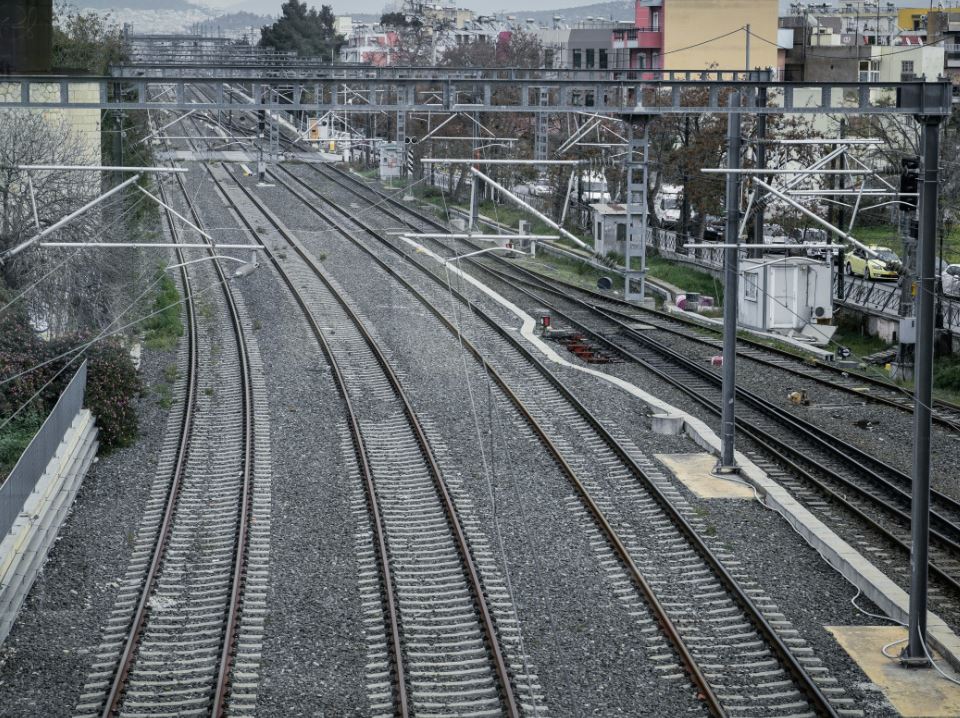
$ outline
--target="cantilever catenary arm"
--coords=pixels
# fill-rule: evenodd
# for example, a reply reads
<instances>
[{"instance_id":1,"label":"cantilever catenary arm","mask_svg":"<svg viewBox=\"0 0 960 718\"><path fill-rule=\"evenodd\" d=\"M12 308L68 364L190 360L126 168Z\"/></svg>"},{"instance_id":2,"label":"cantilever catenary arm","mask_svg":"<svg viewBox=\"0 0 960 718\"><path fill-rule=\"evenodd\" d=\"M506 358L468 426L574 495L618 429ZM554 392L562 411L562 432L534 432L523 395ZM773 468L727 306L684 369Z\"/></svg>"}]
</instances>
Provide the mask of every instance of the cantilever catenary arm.
<instances>
[{"instance_id":1,"label":"cantilever catenary arm","mask_svg":"<svg viewBox=\"0 0 960 718\"><path fill-rule=\"evenodd\" d=\"M474 167L469 168L473 174L486 182L503 194L506 198L510 199L513 203L530 212L539 219L562 234L582 248L594 253L594 249L574 235L515 195L504 187Z\"/></svg>"},{"instance_id":2,"label":"cantilever catenary arm","mask_svg":"<svg viewBox=\"0 0 960 718\"><path fill-rule=\"evenodd\" d=\"M107 191L107 192L84 205L80 208L37 234L14 247L0 254L0 261L4 261L15 256L53 232L67 224L104 200L134 183L141 177L138 173L128 179Z\"/></svg>"}]
</instances>

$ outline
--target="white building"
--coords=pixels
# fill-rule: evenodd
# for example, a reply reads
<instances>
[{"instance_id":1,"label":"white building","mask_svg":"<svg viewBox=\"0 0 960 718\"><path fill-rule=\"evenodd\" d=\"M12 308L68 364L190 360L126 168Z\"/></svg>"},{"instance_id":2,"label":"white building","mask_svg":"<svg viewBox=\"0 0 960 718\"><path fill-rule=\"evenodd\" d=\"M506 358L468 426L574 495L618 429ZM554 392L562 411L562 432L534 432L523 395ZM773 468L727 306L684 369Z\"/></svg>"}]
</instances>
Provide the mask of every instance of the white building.
<instances>
[{"instance_id":1,"label":"white building","mask_svg":"<svg viewBox=\"0 0 960 718\"><path fill-rule=\"evenodd\" d=\"M738 318L741 326L759 331L807 335L816 343L826 343L836 328L828 325L832 315L832 267L830 263L805 257L788 257L779 254L753 258L740 258L740 268L742 273L738 295Z\"/></svg>"}]
</instances>

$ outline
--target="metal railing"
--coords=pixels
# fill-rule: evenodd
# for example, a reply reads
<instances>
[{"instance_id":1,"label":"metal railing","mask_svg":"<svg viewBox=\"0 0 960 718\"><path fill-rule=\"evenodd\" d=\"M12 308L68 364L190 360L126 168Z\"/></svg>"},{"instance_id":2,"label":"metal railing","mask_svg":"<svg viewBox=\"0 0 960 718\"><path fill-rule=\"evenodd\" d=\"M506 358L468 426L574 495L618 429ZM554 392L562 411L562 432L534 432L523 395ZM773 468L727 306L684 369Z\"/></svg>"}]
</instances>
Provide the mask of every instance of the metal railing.
<instances>
[{"instance_id":1,"label":"metal railing","mask_svg":"<svg viewBox=\"0 0 960 718\"><path fill-rule=\"evenodd\" d=\"M892 319L899 319L901 299L901 293L899 288L858 277L844 276L842 298L838 289L839 275L834 277L834 294L839 304L857 310ZM960 301L947 297L942 297L938 303L938 312L942 312L943 328L952 334L960 336Z\"/></svg>"},{"instance_id":2,"label":"metal railing","mask_svg":"<svg viewBox=\"0 0 960 718\"><path fill-rule=\"evenodd\" d=\"M22 510L27 499L42 476L83 404L87 373L86 359L78 369L39 430L25 450L4 483L0 487L0 540L5 536Z\"/></svg>"},{"instance_id":3,"label":"metal railing","mask_svg":"<svg viewBox=\"0 0 960 718\"><path fill-rule=\"evenodd\" d=\"M699 266L712 271L723 270L723 248L715 248L688 249L682 245L678 245L676 232L658 228L651 228L647 229L646 243L647 247L654 249L665 258Z\"/></svg>"}]
</instances>

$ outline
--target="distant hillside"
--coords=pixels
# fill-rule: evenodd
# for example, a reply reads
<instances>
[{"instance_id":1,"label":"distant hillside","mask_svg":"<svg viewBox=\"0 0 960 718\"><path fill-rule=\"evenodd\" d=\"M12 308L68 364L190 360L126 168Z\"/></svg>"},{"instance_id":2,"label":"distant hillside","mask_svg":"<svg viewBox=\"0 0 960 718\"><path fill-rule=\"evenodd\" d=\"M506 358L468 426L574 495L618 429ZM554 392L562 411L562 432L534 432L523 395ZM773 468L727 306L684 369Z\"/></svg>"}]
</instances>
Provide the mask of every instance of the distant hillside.
<instances>
[{"instance_id":1,"label":"distant hillside","mask_svg":"<svg viewBox=\"0 0 960 718\"><path fill-rule=\"evenodd\" d=\"M635 16L635 5L633 0L615 0L611 2L604 2L551 10L519 10L510 13L519 20L534 19L541 25L550 26L554 16L561 16L566 23L572 23L589 17L600 18L608 20L632 20Z\"/></svg>"},{"instance_id":2,"label":"distant hillside","mask_svg":"<svg viewBox=\"0 0 960 718\"><path fill-rule=\"evenodd\" d=\"M263 15L247 12L234 12L217 16L205 21L205 25L219 28L226 32L237 30L245 30L252 27L258 29L265 25L272 24L275 18L267 15Z\"/></svg>"},{"instance_id":3,"label":"distant hillside","mask_svg":"<svg viewBox=\"0 0 960 718\"><path fill-rule=\"evenodd\" d=\"M78 4L86 9L107 10L124 9L166 11L204 11L203 7L185 0L81 0Z\"/></svg>"}]
</instances>

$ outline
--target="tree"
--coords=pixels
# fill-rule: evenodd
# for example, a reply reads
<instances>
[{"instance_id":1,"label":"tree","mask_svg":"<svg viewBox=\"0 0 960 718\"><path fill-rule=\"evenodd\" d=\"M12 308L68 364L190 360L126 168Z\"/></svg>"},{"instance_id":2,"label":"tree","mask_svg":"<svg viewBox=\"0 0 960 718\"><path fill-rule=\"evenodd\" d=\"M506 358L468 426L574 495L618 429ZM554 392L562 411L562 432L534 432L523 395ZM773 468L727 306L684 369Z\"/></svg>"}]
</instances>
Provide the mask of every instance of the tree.
<instances>
[{"instance_id":1,"label":"tree","mask_svg":"<svg viewBox=\"0 0 960 718\"><path fill-rule=\"evenodd\" d=\"M323 5L319 11L295 0L288 0L281 7L282 15L273 25L262 27L259 47L269 47L281 52L293 51L300 56L311 56L325 58L332 58L344 42L344 37L337 34L334 28L334 16L331 6Z\"/></svg>"},{"instance_id":2,"label":"tree","mask_svg":"<svg viewBox=\"0 0 960 718\"><path fill-rule=\"evenodd\" d=\"M52 53L53 67L57 70L83 71L95 74L106 74L109 65L121 63L128 57L121 28L108 17L103 17L94 12L82 13L67 5L59 5L57 11L57 20L53 29Z\"/></svg>"},{"instance_id":3,"label":"tree","mask_svg":"<svg viewBox=\"0 0 960 718\"><path fill-rule=\"evenodd\" d=\"M90 149L65 121L32 112L8 111L0 113L0 136L6 139L0 145L0 251L16 246L37 233L37 222L44 229L91 200L101 189L100 172L35 171L28 174L17 165L80 165L98 161L100 157L90 158ZM0 270L0 283L11 289L30 289L23 299L33 320L54 336L98 327L126 306L139 288L131 279L137 272L138 254L130 250L89 250L45 249L33 246L4 264ZM70 222L48 238L57 241L90 241L117 236L138 235L139 229L134 218L134 210L143 206L116 196Z\"/></svg>"}]
</instances>

